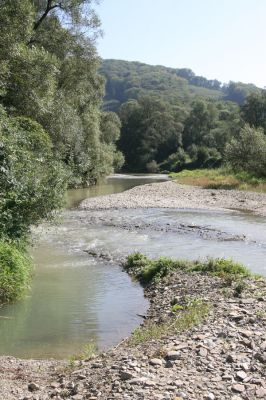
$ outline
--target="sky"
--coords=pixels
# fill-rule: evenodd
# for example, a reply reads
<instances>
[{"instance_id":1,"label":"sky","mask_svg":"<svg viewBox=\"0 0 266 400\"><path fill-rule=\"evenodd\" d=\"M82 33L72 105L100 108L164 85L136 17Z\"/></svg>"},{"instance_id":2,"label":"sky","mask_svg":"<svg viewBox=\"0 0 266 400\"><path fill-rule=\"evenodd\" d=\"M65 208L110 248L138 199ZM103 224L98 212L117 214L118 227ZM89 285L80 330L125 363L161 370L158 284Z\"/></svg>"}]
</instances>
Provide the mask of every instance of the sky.
<instances>
[{"instance_id":1,"label":"sky","mask_svg":"<svg viewBox=\"0 0 266 400\"><path fill-rule=\"evenodd\" d=\"M107 59L120 59L132 61L138 61L154 65L163 65L176 68L191 68L197 75L201 75L209 79L217 79L223 82L234 81L240 81L246 83L253 83L261 87L266 86L266 0L101 0L96 10L102 22L103 38L98 40L98 52L101 57Z\"/></svg>"}]
</instances>

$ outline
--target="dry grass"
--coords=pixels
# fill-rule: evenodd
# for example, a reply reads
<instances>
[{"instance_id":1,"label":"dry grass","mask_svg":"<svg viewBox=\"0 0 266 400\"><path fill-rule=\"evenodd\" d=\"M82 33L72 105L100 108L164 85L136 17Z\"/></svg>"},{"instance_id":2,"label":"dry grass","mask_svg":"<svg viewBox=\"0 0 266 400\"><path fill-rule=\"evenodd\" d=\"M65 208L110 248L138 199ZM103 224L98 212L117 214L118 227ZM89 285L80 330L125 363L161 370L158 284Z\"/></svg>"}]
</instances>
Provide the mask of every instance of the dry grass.
<instances>
[{"instance_id":1,"label":"dry grass","mask_svg":"<svg viewBox=\"0 0 266 400\"><path fill-rule=\"evenodd\" d=\"M199 186L208 189L232 189L253 191L260 192L266 192L266 182L264 179L255 177L243 172L242 173L234 174L230 172L225 169L221 169L209 170L204 169L200 170L195 170L191 171L185 170L179 173L174 173L170 175L171 177L179 183L188 185Z\"/></svg>"}]
</instances>

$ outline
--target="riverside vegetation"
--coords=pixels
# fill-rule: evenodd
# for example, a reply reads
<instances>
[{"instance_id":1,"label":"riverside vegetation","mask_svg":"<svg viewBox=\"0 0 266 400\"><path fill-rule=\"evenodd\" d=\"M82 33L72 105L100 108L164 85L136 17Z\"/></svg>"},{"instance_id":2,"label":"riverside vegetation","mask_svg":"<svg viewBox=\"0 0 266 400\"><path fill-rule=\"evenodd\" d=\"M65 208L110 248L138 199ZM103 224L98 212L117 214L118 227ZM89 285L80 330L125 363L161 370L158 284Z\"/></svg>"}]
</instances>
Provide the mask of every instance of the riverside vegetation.
<instances>
[{"instance_id":1,"label":"riverside vegetation","mask_svg":"<svg viewBox=\"0 0 266 400\"><path fill-rule=\"evenodd\" d=\"M119 136L120 128L119 118L113 113L104 112L101 107L104 88L104 81L98 72L99 60L94 43L100 32L100 24L93 8L93 0L65 0L61 1L47 0L1 0L0 5L0 278L0 302L14 300L22 295L27 285L30 274L30 262L25 250L28 242L30 227L53 217L54 211L62 207L66 187L81 186L96 182L99 177L107 174L120 167L123 162L123 155L116 150L115 143Z\"/></svg>"},{"instance_id":2,"label":"riverside vegetation","mask_svg":"<svg viewBox=\"0 0 266 400\"><path fill-rule=\"evenodd\" d=\"M25 249L29 238L30 227L53 217L54 211L63 206L63 195L67 187L85 186L96 182L100 177L123 167L127 171L178 172L184 169L211 168L225 164L235 173L254 179L265 179L266 147L265 125L266 93L255 86L232 82L226 84L195 75L189 68L174 69L122 61L106 60L101 62L96 52L96 41L101 33L100 22L94 10L94 0L1 0L0 6L0 223L1 261L2 272L11 279L15 269L4 263L7 254L17 251L28 261ZM0 301L12 300L23 294L30 273L20 275L17 293L13 292L13 296L4 294L11 281L0 280Z\"/></svg>"}]
</instances>

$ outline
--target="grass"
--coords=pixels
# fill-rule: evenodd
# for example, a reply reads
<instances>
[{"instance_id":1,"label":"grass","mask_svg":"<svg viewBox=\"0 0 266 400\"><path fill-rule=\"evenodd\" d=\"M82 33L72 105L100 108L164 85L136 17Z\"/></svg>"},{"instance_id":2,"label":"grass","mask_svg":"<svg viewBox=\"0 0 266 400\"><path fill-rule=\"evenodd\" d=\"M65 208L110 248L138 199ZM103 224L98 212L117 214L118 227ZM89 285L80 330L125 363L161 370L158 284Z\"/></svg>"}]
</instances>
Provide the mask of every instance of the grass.
<instances>
[{"instance_id":1,"label":"grass","mask_svg":"<svg viewBox=\"0 0 266 400\"><path fill-rule=\"evenodd\" d=\"M70 366L74 366L75 365L75 361L85 360L89 360L93 358L97 355L98 351L96 344L92 341L91 341L84 346L81 352L81 353L71 356L69 362L70 362Z\"/></svg>"},{"instance_id":2,"label":"grass","mask_svg":"<svg viewBox=\"0 0 266 400\"><path fill-rule=\"evenodd\" d=\"M26 255L24 250L21 249L14 245L8 244L10 243L0 242L0 303L4 303L13 301L18 299L22 297L28 289L32 271L32 263L30 258Z\"/></svg>"},{"instance_id":3,"label":"grass","mask_svg":"<svg viewBox=\"0 0 266 400\"><path fill-rule=\"evenodd\" d=\"M184 170L178 173L171 173L170 176L180 184L185 184L189 185L200 186L207 189L226 189L249 190L259 192L266 192L266 180L245 172L234 173L226 168L220 168L218 169L212 169Z\"/></svg>"},{"instance_id":4,"label":"grass","mask_svg":"<svg viewBox=\"0 0 266 400\"><path fill-rule=\"evenodd\" d=\"M162 257L153 261L139 252L129 255L124 266L127 272L138 280L145 286L151 282L157 282L168 275L172 272L177 270L181 270L188 273L198 273L220 277L227 280L234 281L251 276L251 274L247 268L240 263L237 263L229 259L217 258L210 258L205 261L198 261L176 260L170 258Z\"/></svg>"},{"instance_id":5,"label":"grass","mask_svg":"<svg viewBox=\"0 0 266 400\"><path fill-rule=\"evenodd\" d=\"M152 283L156 284L165 277L172 274L175 271L183 271L191 274L196 273L220 277L230 286L234 283L235 288L234 296L240 296L246 287L245 278L253 276L246 267L229 259L217 258L210 258L205 261L198 261L176 260L164 257L158 259L152 260L140 253L134 253L129 255L124 266L128 273L145 285ZM150 322L134 331L128 343L130 347L152 340L157 340L170 335L183 332L190 329L194 326L199 325L208 315L211 307L207 302L201 299L194 299L188 298L181 304L172 303L172 317L167 321L161 324Z\"/></svg>"},{"instance_id":6,"label":"grass","mask_svg":"<svg viewBox=\"0 0 266 400\"><path fill-rule=\"evenodd\" d=\"M147 342L151 340L161 339L162 337L183 332L190 329L194 326L198 325L209 315L210 307L207 303L200 299L193 299L195 300L190 300L186 306L182 306L182 310L180 309L177 315L176 315L168 321L164 323L160 324L153 323L149 323L143 327L137 328L133 333L128 342L129 346L135 346Z\"/></svg>"}]
</instances>

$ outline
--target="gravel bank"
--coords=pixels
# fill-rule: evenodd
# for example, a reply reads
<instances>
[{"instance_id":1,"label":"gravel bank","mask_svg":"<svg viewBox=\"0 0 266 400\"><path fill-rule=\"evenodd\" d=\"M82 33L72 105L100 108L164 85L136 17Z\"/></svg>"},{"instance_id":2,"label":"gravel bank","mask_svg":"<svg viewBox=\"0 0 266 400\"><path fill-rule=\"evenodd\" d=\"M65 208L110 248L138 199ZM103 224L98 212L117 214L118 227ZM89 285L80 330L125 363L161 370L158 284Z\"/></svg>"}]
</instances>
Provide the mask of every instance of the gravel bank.
<instances>
[{"instance_id":1,"label":"gravel bank","mask_svg":"<svg viewBox=\"0 0 266 400\"><path fill-rule=\"evenodd\" d=\"M143 208L186 208L209 209L226 209L247 210L262 215L266 215L266 194L260 193L231 190L216 190L204 189L199 187L184 185L180 185L171 181L142 185L121 193L97 197L84 200L79 207L86 210L93 209Z\"/></svg>"},{"instance_id":2,"label":"gravel bank","mask_svg":"<svg viewBox=\"0 0 266 400\"><path fill-rule=\"evenodd\" d=\"M71 368L62 363L24 361L8 358L1 358L1 399L12 400L46 400L50 399L95 400L122 400L126 399L139 400L247 400L266 399L265 365L266 361L265 307L266 301L266 283L264 279L246 281L247 285L239 298L235 296L235 284L231 285L221 279L197 274L191 275L178 271L167 277L160 283L146 288L145 293L152 303L143 325L166 322L173 317L172 304L201 299L209 304L210 310L206 320L189 330L179 334L166 335L159 339L154 339L134 346L126 340L117 347L90 360L76 361Z\"/></svg>"}]
</instances>

